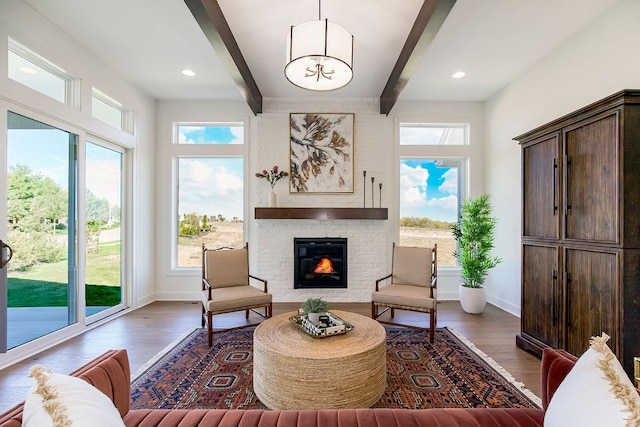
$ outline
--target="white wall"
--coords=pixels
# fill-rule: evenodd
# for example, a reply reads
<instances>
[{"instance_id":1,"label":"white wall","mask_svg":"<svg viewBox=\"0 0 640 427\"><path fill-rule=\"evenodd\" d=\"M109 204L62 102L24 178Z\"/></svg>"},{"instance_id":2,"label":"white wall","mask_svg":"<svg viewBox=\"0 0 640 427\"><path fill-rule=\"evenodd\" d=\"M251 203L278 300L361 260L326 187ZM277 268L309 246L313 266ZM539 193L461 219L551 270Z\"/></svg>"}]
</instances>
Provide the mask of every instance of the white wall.
<instances>
[{"instance_id":1,"label":"white wall","mask_svg":"<svg viewBox=\"0 0 640 427\"><path fill-rule=\"evenodd\" d=\"M504 262L491 271L487 286L490 301L519 316L521 303L520 299L521 173L520 147L512 138L552 120L623 89L640 89L640 57L637 53L640 45L640 2L636 0L622 0L582 30L487 102L485 107L486 129L485 175L487 191L492 194L495 213L499 221L495 252L504 258Z\"/></svg>"},{"instance_id":2,"label":"white wall","mask_svg":"<svg viewBox=\"0 0 640 427\"><path fill-rule=\"evenodd\" d=\"M188 269L172 270L172 249L175 244L176 233L173 222L174 203L173 197L173 170L171 146L173 139L173 125L177 122L187 123L228 122L245 122L245 141L249 141L254 133L256 119L245 102L179 101L157 101L156 106L156 132L157 138L155 155L156 171L156 184L154 197L155 237L155 247L153 253L156 263L156 299L165 300L200 300L201 284L199 280L201 273L199 269ZM182 146L189 155L207 155L205 145ZM245 219L249 213L248 198L245 197Z\"/></svg>"},{"instance_id":3,"label":"white wall","mask_svg":"<svg viewBox=\"0 0 640 427\"><path fill-rule=\"evenodd\" d=\"M135 87L117 74L64 32L20 0L1 0L0 5L0 107L3 117L0 121L0 126L6 123L6 110L14 111L81 135L93 135L128 148L133 148L131 158L133 174L132 187L128 195L133 208L129 213L130 231L130 247L126 249L131 259L127 276L131 291L127 298L127 305L135 308L152 301L154 296L154 260L150 255L154 250L154 231L153 188L155 187L153 154L155 149L154 144L155 103L152 98ZM81 79L81 105L77 107L67 106L8 78L7 71L7 42L8 36L63 68L70 74ZM134 110L136 125L133 136L93 118L90 111L92 85ZM0 200L0 218L7 213L5 203ZM6 135L6 130L3 126L0 130L0 147ZM0 154L0 170L5 170L4 155ZM0 367L6 359L13 355L0 355ZM0 228L0 238L4 232L4 223ZM76 325L71 328L81 329L84 325ZM74 334L78 330L63 334Z\"/></svg>"},{"instance_id":4,"label":"white wall","mask_svg":"<svg viewBox=\"0 0 640 427\"><path fill-rule=\"evenodd\" d=\"M349 241L349 290L313 290L314 295L321 294L327 301L368 302L375 279L389 271L391 243L398 240L398 201L396 171L397 155L394 149L397 133L396 124L400 121L471 123L472 156L478 160L478 167L472 167L469 180L472 194L483 192L481 164L484 132L482 103L443 102L398 104L390 116L380 115L377 101L368 99L321 101L312 103L289 99L265 99L262 113L255 118L243 102L207 102L159 101L157 105L156 206L156 282L157 298L167 300L192 300L199 299L199 269L171 271L172 220L171 179L171 136L173 122L242 121L248 124L249 157L247 179L248 198L245 202L245 233L251 249L252 272L267 279L275 301L299 302L310 296L309 291L293 290L293 237L347 237ZM289 116L290 112L347 112L355 114L354 179L354 193L325 195L311 194L289 194L287 185L281 182L276 187L279 206L361 207L363 202L362 170L366 170L368 178L374 175L376 183L383 182L382 206L389 208L389 221L374 221L254 220L254 207L267 206L269 187L265 181L253 178L254 172L277 165L288 168L289 156ZM440 299L457 299L459 270L440 270L439 295ZM438 155L438 148L434 146L434 155ZM365 190L370 192L370 180Z\"/></svg>"}]
</instances>

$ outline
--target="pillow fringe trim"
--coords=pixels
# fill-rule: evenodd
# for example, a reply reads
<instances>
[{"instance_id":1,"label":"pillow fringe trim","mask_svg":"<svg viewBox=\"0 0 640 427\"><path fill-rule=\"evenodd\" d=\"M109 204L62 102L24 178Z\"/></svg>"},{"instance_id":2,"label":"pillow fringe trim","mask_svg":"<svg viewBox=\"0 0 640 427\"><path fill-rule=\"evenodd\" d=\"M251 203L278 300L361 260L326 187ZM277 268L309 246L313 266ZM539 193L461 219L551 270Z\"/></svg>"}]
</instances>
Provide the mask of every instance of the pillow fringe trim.
<instances>
[{"instance_id":1,"label":"pillow fringe trim","mask_svg":"<svg viewBox=\"0 0 640 427\"><path fill-rule=\"evenodd\" d=\"M34 365L29 371L29 377L35 378L37 385L35 393L40 395L43 400L42 406L52 419L53 427L72 427L72 424L68 417L67 410L67 406L62 403L58 400L58 394L54 387L48 384L47 383L48 375L52 373L52 371L41 365Z\"/></svg>"},{"instance_id":2,"label":"pillow fringe trim","mask_svg":"<svg viewBox=\"0 0 640 427\"><path fill-rule=\"evenodd\" d=\"M598 360L597 365L603 373L605 379L609 382L611 389L614 393L615 397L622 401L627 411L631 413L629 417L625 419L627 427L640 427L640 407L636 398L638 392L627 384L621 382L619 376L610 363L615 357L611 350L606 344L610 337L603 332L601 337L592 337L590 341L590 347L599 353L603 355L603 358Z\"/></svg>"}]
</instances>

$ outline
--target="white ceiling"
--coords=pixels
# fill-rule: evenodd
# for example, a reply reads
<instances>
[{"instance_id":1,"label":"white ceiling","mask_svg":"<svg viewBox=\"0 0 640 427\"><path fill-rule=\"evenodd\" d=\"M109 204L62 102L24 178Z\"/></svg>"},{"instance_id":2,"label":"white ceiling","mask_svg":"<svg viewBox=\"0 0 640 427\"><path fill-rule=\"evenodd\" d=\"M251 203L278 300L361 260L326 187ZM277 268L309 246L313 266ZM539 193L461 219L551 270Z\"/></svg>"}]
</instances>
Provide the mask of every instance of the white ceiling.
<instances>
[{"instance_id":1,"label":"white ceiling","mask_svg":"<svg viewBox=\"0 0 640 427\"><path fill-rule=\"evenodd\" d=\"M481 101L489 98L619 0L458 0L425 54L418 69L400 96L400 100L458 100ZM157 99L243 99L199 27L183 0L24 0L124 77ZM423 0L322 0L322 16L347 28L354 36L354 79L349 85L336 91L325 93L310 92L293 86L283 77L286 37L290 26L318 18L318 0L217 0L263 96L303 99L379 98ZM198 74L192 78L182 76L181 69L190 68ZM451 73L464 70L468 75L461 79L451 79Z\"/></svg>"}]
</instances>

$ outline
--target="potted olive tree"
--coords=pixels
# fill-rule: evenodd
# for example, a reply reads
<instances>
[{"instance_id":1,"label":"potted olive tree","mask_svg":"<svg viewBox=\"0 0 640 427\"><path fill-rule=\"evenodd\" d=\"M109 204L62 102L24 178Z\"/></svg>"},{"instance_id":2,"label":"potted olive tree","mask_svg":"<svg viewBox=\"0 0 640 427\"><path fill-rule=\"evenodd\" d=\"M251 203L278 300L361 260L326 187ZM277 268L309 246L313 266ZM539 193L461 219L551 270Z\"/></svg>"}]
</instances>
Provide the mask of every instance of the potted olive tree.
<instances>
[{"instance_id":1,"label":"potted olive tree","mask_svg":"<svg viewBox=\"0 0 640 427\"><path fill-rule=\"evenodd\" d=\"M462 307L465 312L475 314L482 313L486 304L486 291L483 285L488 271L502 261L501 257L493 256L490 253L494 246L495 230L497 219L491 216L491 209L490 198L487 193L476 198L469 197L463 203L457 223L451 225L452 233L457 243L457 250L453 253L460 260L462 278L459 290L459 296Z\"/></svg>"}]
</instances>

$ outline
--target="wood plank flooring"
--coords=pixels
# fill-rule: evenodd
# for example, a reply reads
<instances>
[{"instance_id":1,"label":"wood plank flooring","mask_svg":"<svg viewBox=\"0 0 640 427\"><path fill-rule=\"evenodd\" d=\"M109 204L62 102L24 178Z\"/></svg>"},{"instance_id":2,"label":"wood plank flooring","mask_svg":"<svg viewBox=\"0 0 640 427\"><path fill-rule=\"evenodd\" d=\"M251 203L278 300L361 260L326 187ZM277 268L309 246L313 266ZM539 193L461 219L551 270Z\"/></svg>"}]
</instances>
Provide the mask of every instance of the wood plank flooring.
<instances>
[{"instance_id":1,"label":"wood plank flooring","mask_svg":"<svg viewBox=\"0 0 640 427\"><path fill-rule=\"evenodd\" d=\"M27 374L30 367L35 364L42 364L60 373L69 373L109 349L127 348L132 372L136 372L141 366L168 345L186 333L200 326L200 302L155 302L147 306L124 315L55 347L0 371L0 413L24 400L30 384ZM448 326L457 330L514 376L516 380L523 382L528 389L540 396L539 376L540 359L515 347L515 335L520 331L520 319L489 304L482 315L465 314L457 301L442 301L438 307L438 327ZM396 320L420 326L428 326L428 315L396 310ZM356 312L369 317L371 306L367 303L331 303L330 308ZM234 326L246 321L242 312L213 317L216 327ZM292 303L274 303L274 314L297 310L300 304ZM250 322L260 318L252 315Z\"/></svg>"}]
</instances>

